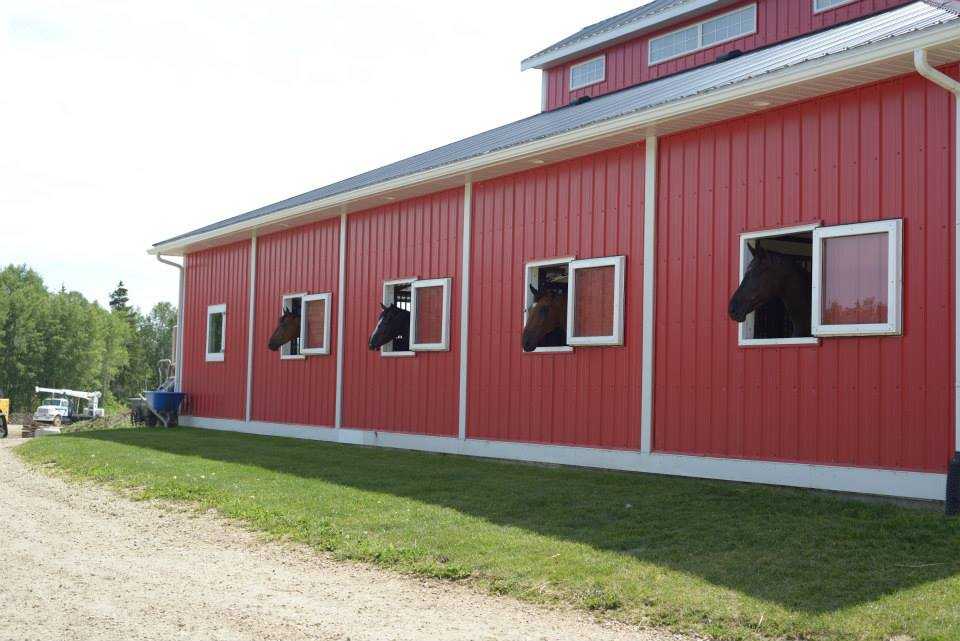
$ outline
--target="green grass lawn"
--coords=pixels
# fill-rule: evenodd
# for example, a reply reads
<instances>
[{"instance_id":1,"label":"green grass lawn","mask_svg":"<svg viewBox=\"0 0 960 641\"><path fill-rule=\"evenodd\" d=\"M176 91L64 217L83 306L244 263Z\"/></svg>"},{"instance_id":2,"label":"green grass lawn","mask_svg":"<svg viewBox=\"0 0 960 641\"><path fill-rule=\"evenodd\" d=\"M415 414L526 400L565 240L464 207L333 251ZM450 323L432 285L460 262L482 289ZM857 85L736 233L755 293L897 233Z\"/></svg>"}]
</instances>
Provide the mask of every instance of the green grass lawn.
<instances>
[{"instance_id":1,"label":"green grass lawn","mask_svg":"<svg viewBox=\"0 0 960 641\"><path fill-rule=\"evenodd\" d=\"M900 633L921 640L960 640L960 521L946 519L935 511L841 500L810 492L648 475L533 466L475 459L178 428L174 430L119 430L81 433L35 440L15 450L28 462L56 465L71 474L134 489L138 497L191 501L243 521L271 535L301 541L344 558L361 559L402 571L471 582L479 588L535 601L568 603L631 622L699 632L720 638L885 639Z\"/></svg>"}]
</instances>

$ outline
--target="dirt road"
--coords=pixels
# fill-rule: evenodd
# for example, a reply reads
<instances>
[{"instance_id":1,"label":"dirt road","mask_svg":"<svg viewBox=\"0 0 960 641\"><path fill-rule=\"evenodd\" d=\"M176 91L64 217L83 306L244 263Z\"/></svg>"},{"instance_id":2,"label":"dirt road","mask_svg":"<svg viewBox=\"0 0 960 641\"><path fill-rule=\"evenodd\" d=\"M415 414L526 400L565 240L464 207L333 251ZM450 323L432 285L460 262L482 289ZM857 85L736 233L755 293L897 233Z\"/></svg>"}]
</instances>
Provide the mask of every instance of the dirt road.
<instances>
[{"instance_id":1,"label":"dirt road","mask_svg":"<svg viewBox=\"0 0 960 641\"><path fill-rule=\"evenodd\" d=\"M129 501L97 486L62 481L25 468L9 450L19 439L0 440L0 640L189 640L430 640L626 640L665 641L677 638L664 633L598 625L583 614L553 611L476 593L460 585L401 576L366 566L336 562L302 548L262 542L256 536L218 518L176 508Z\"/></svg>"}]
</instances>

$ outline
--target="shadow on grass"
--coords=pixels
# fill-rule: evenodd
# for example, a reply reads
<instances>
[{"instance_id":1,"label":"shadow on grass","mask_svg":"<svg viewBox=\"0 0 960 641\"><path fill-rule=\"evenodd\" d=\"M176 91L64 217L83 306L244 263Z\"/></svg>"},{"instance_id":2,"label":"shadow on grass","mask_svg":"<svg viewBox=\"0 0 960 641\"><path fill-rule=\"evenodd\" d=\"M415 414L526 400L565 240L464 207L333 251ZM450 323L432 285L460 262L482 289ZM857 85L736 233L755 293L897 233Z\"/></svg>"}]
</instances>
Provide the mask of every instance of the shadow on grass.
<instances>
[{"instance_id":1,"label":"shadow on grass","mask_svg":"<svg viewBox=\"0 0 960 641\"><path fill-rule=\"evenodd\" d=\"M829 612L960 573L960 524L931 511L842 500L813 492L652 475L538 466L451 456L181 428L175 432L131 430L81 433L62 438L95 439L168 453L251 466L450 508L491 522L581 544L685 573L794 610L812 613Z\"/></svg>"}]
</instances>

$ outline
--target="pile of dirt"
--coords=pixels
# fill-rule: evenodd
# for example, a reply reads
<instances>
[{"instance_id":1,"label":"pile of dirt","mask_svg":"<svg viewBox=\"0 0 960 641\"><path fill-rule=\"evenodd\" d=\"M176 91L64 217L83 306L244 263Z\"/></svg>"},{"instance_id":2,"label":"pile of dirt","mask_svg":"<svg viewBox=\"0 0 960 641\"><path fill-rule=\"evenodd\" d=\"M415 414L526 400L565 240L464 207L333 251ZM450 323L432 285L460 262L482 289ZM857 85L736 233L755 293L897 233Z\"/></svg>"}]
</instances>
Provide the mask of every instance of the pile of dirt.
<instances>
[{"instance_id":1,"label":"pile of dirt","mask_svg":"<svg viewBox=\"0 0 960 641\"><path fill-rule=\"evenodd\" d=\"M93 431L103 430L128 428L132 427L129 408L115 412L111 412L104 417L89 421L83 421L64 425L61 429L62 433Z\"/></svg>"}]
</instances>

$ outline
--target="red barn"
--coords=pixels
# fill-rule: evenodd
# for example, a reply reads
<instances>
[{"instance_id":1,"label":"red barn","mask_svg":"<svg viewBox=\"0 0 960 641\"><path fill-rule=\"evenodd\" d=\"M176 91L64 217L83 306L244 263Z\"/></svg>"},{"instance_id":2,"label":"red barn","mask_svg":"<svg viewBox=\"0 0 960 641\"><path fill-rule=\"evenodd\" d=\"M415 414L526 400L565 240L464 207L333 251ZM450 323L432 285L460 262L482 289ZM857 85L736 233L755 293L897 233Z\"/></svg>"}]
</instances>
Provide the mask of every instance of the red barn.
<instances>
[{"instance_id":1,"label":"red barn","mask_svg":"<svg viewBox=\"0 0 960 641\"><path fill-rule=\"evenodd\" d=\"M958 444L957 237L960 2L877 0L658 0L586 28L522 62L543 72L543 109L541 114L156 244L152 254L183 257L178 380L188 399L181 422L197 427L513 459L942 500ZM273 352L266 345L284 311L298 335Z\"/></svg>"}]
</instances>

